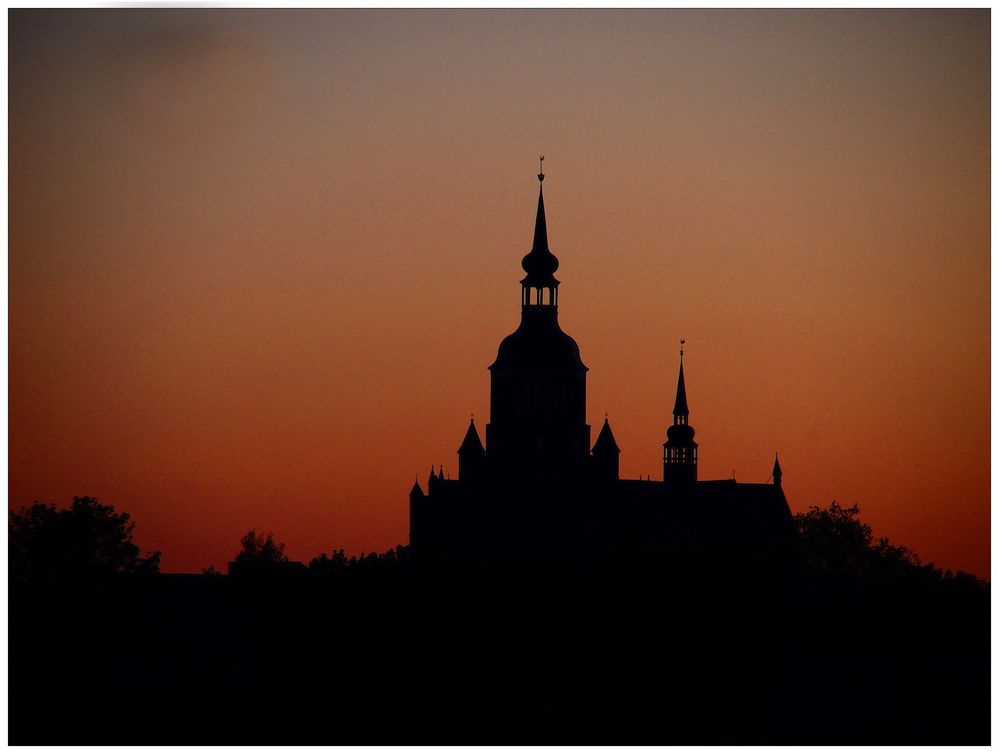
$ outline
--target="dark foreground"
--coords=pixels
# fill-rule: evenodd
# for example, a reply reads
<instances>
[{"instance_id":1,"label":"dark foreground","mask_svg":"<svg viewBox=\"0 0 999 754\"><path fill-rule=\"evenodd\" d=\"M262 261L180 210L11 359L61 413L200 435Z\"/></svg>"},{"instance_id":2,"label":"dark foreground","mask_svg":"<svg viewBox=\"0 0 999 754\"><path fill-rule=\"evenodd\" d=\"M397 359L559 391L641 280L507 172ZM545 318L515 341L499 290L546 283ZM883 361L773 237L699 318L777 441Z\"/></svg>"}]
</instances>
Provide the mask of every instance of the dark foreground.
<instances>
[{"instance_id":1,"label":"dark foreground","mask_svg":"<svg viewBox=\"0 0 999 754\"><path fill-rule=\"evenodd\" d=\"M604 555L569 564L522 559L484 564L416 560L405 552L340 568L282 569L257 577L155 575L86 587L29 589L12 584L10 619L10 744L354 743L358 744L477 743L989 744L989 591L971 579L866 579L815 573L789 564L710 560L674 550Z\"/></svg>"}]
</instances>

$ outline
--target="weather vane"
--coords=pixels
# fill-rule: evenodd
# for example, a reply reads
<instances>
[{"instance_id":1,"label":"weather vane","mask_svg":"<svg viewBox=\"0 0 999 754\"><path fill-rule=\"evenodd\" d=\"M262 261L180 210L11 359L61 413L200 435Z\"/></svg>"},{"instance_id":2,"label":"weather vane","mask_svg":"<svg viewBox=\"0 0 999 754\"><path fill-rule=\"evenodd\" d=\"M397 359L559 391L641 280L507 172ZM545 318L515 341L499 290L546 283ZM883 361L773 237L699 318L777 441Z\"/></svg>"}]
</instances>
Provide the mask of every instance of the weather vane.
<instances>
[{"instance_id":1,"label":"weather vane","mask_svg":"<svg viewBox=\"0 0 999 754\"><path fill-rule=\"evenodd\" d=\"M542 154L540 157L540 165L538 177L539 181L543 182L545 176L543 172L543 162L545 158Z\"/></svg>"},{"instance_id":2,"label":"weather vane","mask_svg":"<svg viewBox=\"0 0 999 754\"><path fill-rule=\"evenodd\" d=\"M684 350L683 347L685 343L685 341L682 337L680 340L680 357L682 361L682 358Z\"/></svg>"}]
</instances>

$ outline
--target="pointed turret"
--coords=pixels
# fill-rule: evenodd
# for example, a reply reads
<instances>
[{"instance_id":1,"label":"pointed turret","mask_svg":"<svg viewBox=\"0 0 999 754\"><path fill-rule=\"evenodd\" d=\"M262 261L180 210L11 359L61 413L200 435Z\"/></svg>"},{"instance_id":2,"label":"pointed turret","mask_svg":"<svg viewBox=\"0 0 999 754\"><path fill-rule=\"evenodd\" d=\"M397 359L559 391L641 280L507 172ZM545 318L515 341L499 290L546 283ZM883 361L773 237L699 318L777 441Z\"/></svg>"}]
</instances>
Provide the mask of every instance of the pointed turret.
<instances>
[{"instance_id":1,"label":"pointed turret","mask_svg":"<svg viewBox=\"0 0 999 754\"><path fill-rule=\"evenodd\" d=\"M476 428L474 424L474 418L472 418L461 445L458 450L459 458L464 454L474 454L481 455L485 454L485 450L482 444Z\"/></svg>"},{"instance_id":2,"label":"pointed turret","mask_svg":"<svg viewBox=\"0 0 999 754\"><path fill-rule=\"evenodd\" d=\"M605 415L605 419L592 450L594 456L610 453L620 454L620 450L616 442L611 429L608 418Z\"/></svg>"},{"instance_id":3,"label":"pointed turret","mask_svg":"<svg viewBox=\"0 0 999 754\"><path fill-rule=\"evenodd\" d=\"M476 480L481 477L486 453L475 426L473 416L460 447L457 452L459 460L459 480L464 482Z\"/></svg>"},{"instance_id":4,"label":"pointed turret","mask_svg":"<svg viewBox=\"0 0 999 754\"><path fill-rule=\"evenodd\" d=\"M419 484L418 480L416 480L410 492L410 500L418 499L425 497L424 493L422 489Z\"/></svg>"},{"instance_id":5,"label":"pointed turret","mask_svg":"<svg viewBox=\"0 0 999 754\"><path fill-rule=\"evenodd\" d=\"M616 442L608 420L605 415L605 420L592 449L592 462L595 478L602 480L617 480L619 476L619 460L620 450Z\"/></svg>"},{"instance_id":6,"label":"pointed turret","mask_svg":"<svg viewBox=\"0 0 999 754\"><path fill-rule=\"evenodd\" d=\"M781 487L782 475L782 471L779 462L777 454L775 452L775 459L772 473L773 483L776 487Z\"/></svg>"}]
</instances>

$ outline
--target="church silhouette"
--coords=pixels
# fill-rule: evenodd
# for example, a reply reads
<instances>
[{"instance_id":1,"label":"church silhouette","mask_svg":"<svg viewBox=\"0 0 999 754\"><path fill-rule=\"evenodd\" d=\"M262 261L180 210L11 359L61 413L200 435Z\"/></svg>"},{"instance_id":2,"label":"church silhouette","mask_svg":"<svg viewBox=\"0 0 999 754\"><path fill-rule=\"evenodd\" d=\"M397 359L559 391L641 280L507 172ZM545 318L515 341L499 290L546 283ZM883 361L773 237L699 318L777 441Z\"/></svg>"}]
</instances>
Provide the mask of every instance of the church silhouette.
<instances>
[{"instance_id":1,"label":"church silhouette","mask_svg":"<svg viewBox=\"0 0 999 754\"><path fill-rule=\"evenodd\" d=\"M616 543L677 541L678 536L699 545L780 550L791 538L794 524L781 485L782 471L775 455L771 484L738 483L733 479L697 481L698 447L689 415L683 366L682 342L672 425L665 432L662 480L619 478L620 451L606 417L591 449L591 428L586 421L586 372L578 345L558 324L559 259L549 250L543 192L544 174L541 170L533 247L522 260L521 321L517 330L502 340L491 367L490 414L483 445L473 417L458 450L458 479L451 479L431 467L426 493L417 480L410 493L410 544L414 551L460 553L583 551Z\"/></svg>"}]
</instances>

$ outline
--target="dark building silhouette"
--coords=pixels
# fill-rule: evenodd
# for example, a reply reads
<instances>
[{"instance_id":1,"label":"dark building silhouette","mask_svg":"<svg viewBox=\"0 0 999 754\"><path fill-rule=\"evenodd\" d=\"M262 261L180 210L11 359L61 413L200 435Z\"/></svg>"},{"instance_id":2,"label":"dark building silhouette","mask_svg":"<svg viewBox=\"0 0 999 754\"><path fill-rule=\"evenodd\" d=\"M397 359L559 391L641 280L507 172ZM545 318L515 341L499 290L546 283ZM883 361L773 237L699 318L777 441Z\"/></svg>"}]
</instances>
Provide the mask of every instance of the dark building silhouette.
<instances>
[{"instance_id":1,"label":"dark building silhouette","mask_svg":"<svg viewBox=\"0 0 999 754\"><path fill-rule=\"evenodd\" d=\"M771 546L786 541L792 528L790 511L781 486L781 470L775 458L771 485L738 483L734 480L697 481L698 447L687 401L682 342L672 425L667 428L663 451L663 481L619 479L619 449L606 416L592 448L586 416L586 367L575 340L560 329L558 318L559 281L554 275L560 263L549 247L541 174L533 246L522 260L521 322L517 330L502 340L491 367L490 414L483 446L473 417L458 450L458 478L451 479L431 468L426 494L417 481L410 492L410 542L415 551L471 551L588 548L605 542L683 537L726 545Z\"/></svg>"}]
</instances>

